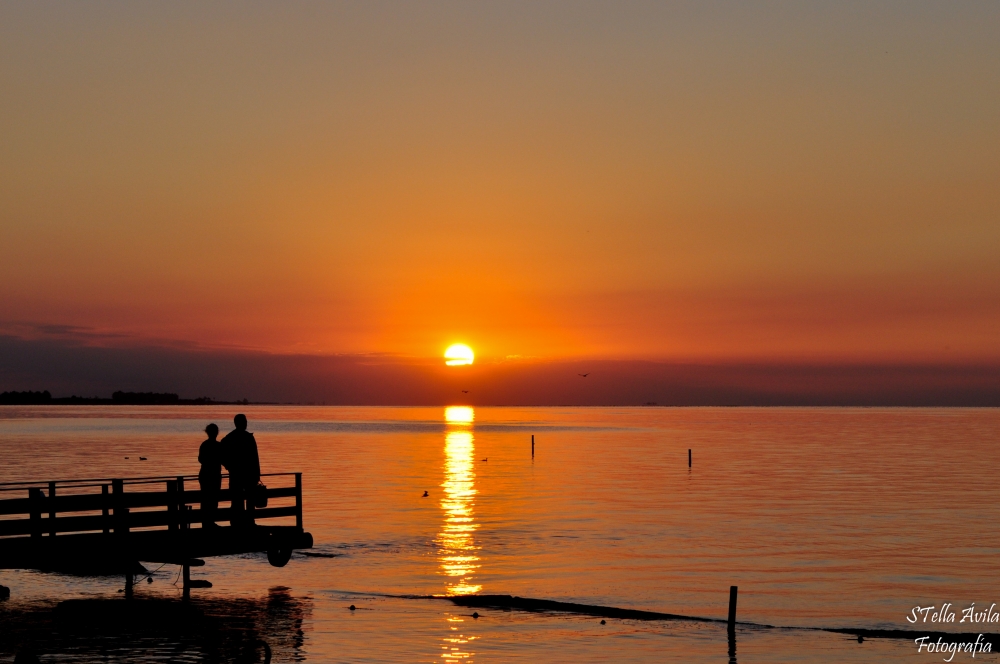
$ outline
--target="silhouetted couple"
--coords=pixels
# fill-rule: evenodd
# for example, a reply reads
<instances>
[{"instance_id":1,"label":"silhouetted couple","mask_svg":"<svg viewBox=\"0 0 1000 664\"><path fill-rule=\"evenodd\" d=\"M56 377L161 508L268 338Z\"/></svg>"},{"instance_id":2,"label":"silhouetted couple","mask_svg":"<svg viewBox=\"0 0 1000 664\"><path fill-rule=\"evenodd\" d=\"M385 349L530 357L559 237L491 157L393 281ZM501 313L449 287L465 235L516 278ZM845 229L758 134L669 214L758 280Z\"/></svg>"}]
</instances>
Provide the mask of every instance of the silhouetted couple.
<instances>
[{"instance_id":1,"label":"silhouetted couple","mask_svg":"<svg viewBox=\"0 0 1000 664\"><path fill-rule=\"evenodd\" d=\"M239 413L234 419L235 428L220 441L216 440L219 430L217 425L209 424L205 430L208 437L201 445L198 458L201 465L199 480L202 496L202 521L205 528L216 527L215 519L221 482L222 465L229 471L229 488L232 497L230 525L243 527L254 525L254 504L255 494L260 478L260 466L257 445L253 434L247 431L247 417Z\"/></svg>"}]
</instances>

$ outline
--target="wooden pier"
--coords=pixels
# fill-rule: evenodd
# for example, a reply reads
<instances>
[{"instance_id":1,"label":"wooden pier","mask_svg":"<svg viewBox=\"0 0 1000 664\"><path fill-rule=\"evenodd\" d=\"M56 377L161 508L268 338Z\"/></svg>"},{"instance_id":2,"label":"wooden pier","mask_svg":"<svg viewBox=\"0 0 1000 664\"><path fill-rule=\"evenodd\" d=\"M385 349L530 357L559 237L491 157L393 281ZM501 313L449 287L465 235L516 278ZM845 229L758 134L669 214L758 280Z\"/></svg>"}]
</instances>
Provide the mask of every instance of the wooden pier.
<instances>
[{"instance_id":1,"label":"wooden pier","mask_svg":"<svg viewBox=\"0 0 1000 664\"><path fill-rule=\"evenodd\" d=\"M294 549L312 548L312 536L302 528L302 473L263 474L268 506L251 512L257 525L202 527L201 493L196 476L185 476L0 483L0 569L33 569L84 574L124 574L130 590L132 575L141 570L140 561L183 565L186 591L191 587L211 587L206 583L189 582L189 567L203 565L202 557L263 552L273 566L285 566ZM217 524L228 524L231 512L229 488L214 493L221 506L213 513Z\"/></svg>"}]
</instances>

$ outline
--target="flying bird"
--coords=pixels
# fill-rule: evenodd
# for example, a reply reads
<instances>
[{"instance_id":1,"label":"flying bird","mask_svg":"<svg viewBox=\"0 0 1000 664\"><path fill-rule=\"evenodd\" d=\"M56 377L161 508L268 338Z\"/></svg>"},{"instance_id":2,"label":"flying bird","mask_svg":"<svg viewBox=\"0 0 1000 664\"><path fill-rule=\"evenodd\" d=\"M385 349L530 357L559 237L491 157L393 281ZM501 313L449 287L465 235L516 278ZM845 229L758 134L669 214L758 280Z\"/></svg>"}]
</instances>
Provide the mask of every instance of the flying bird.
<instances>
[{"instance_id":1,"label":"flying bird","mask_svg":"<svg viewBox=\"0 0 1000 664\"><path fill-rule=\"evenodd\" d=\"M466 394L470 391L466 390L461 390L462 393Z\"/></svg>"},{"instance_id":2,"label":"flying bird","mask_svg":"<svg viewBox=\"0 0 1000 664\"><path fill-rule=\"evenodd\" d=\"M577 374L580 376L585 378L589 375L589 371L588 373L581 374Z\"/></svg>"}]
</instances>

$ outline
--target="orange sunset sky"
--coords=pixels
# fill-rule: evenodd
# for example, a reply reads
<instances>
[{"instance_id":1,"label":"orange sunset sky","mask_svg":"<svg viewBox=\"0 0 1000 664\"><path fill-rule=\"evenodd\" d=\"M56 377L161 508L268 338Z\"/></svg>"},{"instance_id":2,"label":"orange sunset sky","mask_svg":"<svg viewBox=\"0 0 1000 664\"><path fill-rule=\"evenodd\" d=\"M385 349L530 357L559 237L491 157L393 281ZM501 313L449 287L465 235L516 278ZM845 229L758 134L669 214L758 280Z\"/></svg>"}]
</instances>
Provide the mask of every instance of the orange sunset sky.
<instances>
[{"instance_id":1,"label":"orange sunset sky","mask_svg":"<svg viewBox=\"0 0 1000 664\"><path fill-rule=\"evenodd\" d=\"M468 342L480 363L582 361L996 365L1000 360L1000 11L998 3L401 3L38 3L0 5L0 334L10 344L51 343L63 348L161 348L306 356L371 355L403 359L438 358L450 342ZM5 367L0 356L0 388L41 388L57 378Z\"/></svg>"}]
</instances>

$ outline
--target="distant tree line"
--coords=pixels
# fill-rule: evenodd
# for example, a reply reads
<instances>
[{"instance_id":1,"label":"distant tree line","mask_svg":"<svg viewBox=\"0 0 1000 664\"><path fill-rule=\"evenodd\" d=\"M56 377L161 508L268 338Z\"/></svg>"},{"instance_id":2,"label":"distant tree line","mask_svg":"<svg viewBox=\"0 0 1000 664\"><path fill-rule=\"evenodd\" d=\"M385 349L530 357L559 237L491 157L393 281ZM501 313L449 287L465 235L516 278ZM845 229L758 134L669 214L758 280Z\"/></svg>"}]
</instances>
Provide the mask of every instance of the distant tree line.
<instances>
[{"instance_id":1,"label":"distant tree line","mask_svg":"<svg viewBox=\"0 0 1000 664\"><path fill-rule=\"evenodd\" d=\"M244 405L248 405L249 401L245 399L234 402L226 402L216 401L209 397L201 397L193 399L182 399L175 393L135 392L115 391L110 398L73 396L67 397L52 397L49 391L7 391L0 394L0 405L205 405L234 403Z\"/></svg>"},{"instance_id":2,"label":"distant tree line","mask_svg":"<svg viewBox=\"0 0 1000 664\"><path fill-rule=\"evenodd\" d=\"M12 391L0 393L0 404L7 405L34 405L51 403L52 398L50 392L46 390L38 392L32 391L26 391L20 392L16 391Z\"/></svg>"}]
</instances>

